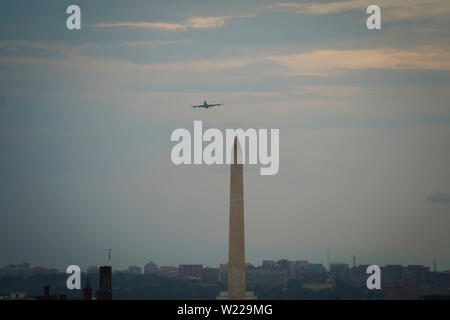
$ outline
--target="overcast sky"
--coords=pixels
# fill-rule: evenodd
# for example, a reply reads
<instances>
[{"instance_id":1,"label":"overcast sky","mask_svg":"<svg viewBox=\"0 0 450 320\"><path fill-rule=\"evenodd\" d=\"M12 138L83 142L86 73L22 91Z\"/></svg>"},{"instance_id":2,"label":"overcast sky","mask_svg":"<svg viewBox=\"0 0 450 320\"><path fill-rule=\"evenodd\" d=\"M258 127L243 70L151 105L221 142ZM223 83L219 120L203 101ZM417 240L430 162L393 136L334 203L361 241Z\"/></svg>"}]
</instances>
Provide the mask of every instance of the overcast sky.
<instances>
[{"instance_id":1,"label":"overcast sky","mask_svg":"<svg viewBox=\"0 0 450 320\"><path fill-rule=\"evenodd\" d=\"M74 264L84 267L106 263L107 248L112 248L112 264L116 270L153 261L159 265L198 263L215 266L228 260L229 170L227 166L188 165L176 166L170 161L171 132L179 127L193 131L193 120L203 120L204 127L225 128L280 128L280 172L275 176L260 176L258 166L244 167L246 242L246 261L259 265L263 259L291 259L325 263L328 244L332 261L350 262L354 253L359 264L432 264L436 258L439 269L450 269L450 2L446 0L363 0L302 2L255 1L75 1L81 8L82 30L66 30L66 8L74 1L1 1L0 8L0 265L24 262L61 268ZM366 28L366 7L375 2L382 10L382 30L371 31ZM190 106L204 101L225 104L222 108L193 110Z\"/></svg>"}]
</instances>

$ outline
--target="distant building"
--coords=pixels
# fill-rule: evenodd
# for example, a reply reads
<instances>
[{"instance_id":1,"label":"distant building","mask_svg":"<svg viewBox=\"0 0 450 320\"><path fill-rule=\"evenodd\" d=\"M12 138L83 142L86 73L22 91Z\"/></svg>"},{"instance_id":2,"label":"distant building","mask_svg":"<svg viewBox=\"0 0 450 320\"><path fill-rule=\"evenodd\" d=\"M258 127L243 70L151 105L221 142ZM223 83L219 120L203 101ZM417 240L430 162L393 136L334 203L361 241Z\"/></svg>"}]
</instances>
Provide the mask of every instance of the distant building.
<instances>
[{"instance_id":1,"label":"distant building","mask_svg":"<svg viewBox=\"0 0 450 320\"><path fill-rule=\"evenodd\" d=\"M409 265L405 267L398 265L388 265L382 268L382 290L384 299L393 300L405 300L428 299L447 299L450 295L450 272L434 272L430 271L430 268L422 265Z\"/></svg>"},{"instance_id":2,"label":"distant building","mask_svg":"<svg viewBox=\"0 0 450 320\"><path fill-rule=\"evenodd\" d=\"M112 300L112 271L111 266L101 266L99 269L99 288L97 292L97 300Z\"/></svg>"},{"instance_id":3,"label":"distant building","mask_svg":"<svg viewBox=\"0 0 450 320\"><path fill-rule=\"evenodd\" d=\"M350 284L355 287L366 287L366 283L369 276L369 274L367 274L367 269L370 265L359 265L355 267L350 269L349 280L350 280Z\"/></svg>"},{"instance_id":4,"label":"distant building","mask_svg":"<svg viewBox=\"0 0 450 320\"><path fill-rule=\"evenodd\" d=\"M89 278L87 278L87 281L85 287L83 289L83 300L92 300L92 288L90 284Z\"/></svg>"},{"instance_id":5,"label":"distant building","mask_svg":"<svg viewBox=\"0 0 450 320\"><path fill-rule=\"evenodd\" d=\"M332 289L335 285L334 281L333 281L328 277L325 266L319 263L310 263L304 260L295 261L294 265L295 269L295 278L301 282L301 286L314 291L318 291L328 289Z\"/></svg>"},{"instance_id":6,"label":"distant building","mask_svg":"<svg viewBox=\"0 0 450 320\"><path fill-rule=\"evenodd\" d=\"M423 265L408 265L404 270L404 280L408 283L410 287L419 288L424 288L427 284L427 275L430 271L430 268Z\"/></svg>"},{"instance_id":7,"label":"distant building","mask_svg":"<svg viewBox=\"0 0 450 320\"><path fill-rule=\"evenodd\" d=\"M214 283L219 281L219 268L217 268L205 267L204 269L203 267L202 280L202 281L210 283Z\"/></svg>"},{"instance_id":8,"label":"distant building","mask_svg":"<svg viewBox=\"0 0 450 320\"><path fill-rule=\"evenodd\" d=\"M174 278L178 276L178 269L177 267L169 266L159 266L158 269L157 274L160 276Z\"/></svg>"},{"instance_id":9,"label":"distant building","mask_svg":"<svg viewBox=\"0 0 450 320\"><path fill-rule=\"evenodd\" d=\"M295 261L291 261L289 267L288 279L293 279L297 278L298 271L303 268L310 264L309 263L307 260L297 260Z\"/></svg>"},{"instance_id":10,"label":"distant building","mask_svg":"<svg viewBox=\"0 0 450 320\"><path fill-rule=\"evenodd\" d=\"M25 292L11 292L10 298L13 299L26 299L27 297L27 293Z\"/></svg>"},{"instance_id":11,"label":"distant building","mask_svg":"<svg viewBox=\"0 0 450 320\"><path fill-rule=\"evenodd\" d=\"M436 273L435 280L436 286L439 288L450 289L450 271L446 271L444 272L440 272Z\"/></svg>"},{"instance_id":12,"label":"distant building","mask_svg":"<svg viewBox=\"0 0 450 320\"><path fill-rule=\"evenodd\" d=\"M26 277L30 276L43 274L44 275L48 275L55 274L59 272L57 269L41 267L37 267L31 268L31 267L30 263L26 263L16 264L18 265L11 264L7 265L3 268L0 269L0 276L22 276Z\"/></svg>"},{"instance_id":13,"label":"distant building","mask_svg":"<svg viewBox=\"0 0 450 320\"><path fill-rule=\"evenodd\" d=\"M38 296L34 298L37 300L58 300L56 299L63 300L67 300L67 294L59 294L59 298L57 294L50 294L50 287L49 285L45 285L44 288L44 293L42 296Z\"/></svg>"},{"instance_id":14,"label":"distant building","mask_svg":"<svg viewBox=\"0 0 450 320\"><path fill-rule=\"evenodd\" d=\"M263 260L262 265L262 269L267 270L273 270L275 268L276 264L277 263L273 260Z\"/></svg>"},{"instance_id":15,"label":"distant building","mask_svg":"<svg viewBox=\"0 0 450 320\"><path fill-rule=\"evenodd\" d=\"M219 282L223 284L227 284L228 280L228 264L220 264L219 269Z\"/></svg>"},{"instance_id":16,"label":"distant building","mask_svg":"<svg viewBox=\"0 0 450 320\"><path fill-rule=\"evenodd\" d=\"M331 263L330 265L330 269L329 273L330 277L334 280L348 281L349 279L349 265L345 263Z\"/></svg>"},{"instance_id":17,"label":"distant building","mask_svg":"<svg viewBox=\"0 0 450 320\"><path fill-rule=\"evenodd\" d=\"M245 265L245 269L248 270L253 270L257 268L253 265L254 264L249 263L246 263Z\"/></svg>"},{"instance_id":18,"label":"distant building","mask_svg":"<svg viewBox=\"0 0 450 320\"><path fill-rule=\"evenodd\" d=\"M45 285L44 288L44 294L41 296L37 296L36 299L39 300L55 300L57 299L57 295L51 295L50 292L50 287L49 285Z\"/></svg>"},{"instance_id":19,"label":"distant building","mask_svg":"<svg viewBox=\"0 0 450 320\"><path fill-rule=\"evenodd\" d=\"M297 269L304 267L310 264L309 263L307 260L297 260L293 262L295 263L294 264Z\"/></svg>"},{"instance_id":20,"label":"distant building","mask_svg":"<svg viewBox=\"0 0 450 320\"><path fill-rule=\"evenodd\" d=\"M30 267L30 263L29 263L23 262L25 263L17 264L18 265L10 264L5 266L4 268L0 269L0 276L9 276L30 275L31 271Z\"/></svg>"},{"instance_id":21,"label":"distant building","mask_svg":"<svg viewBox=\"0 0 450 320\"><path fill-rule=\"evenodd\" d=\"M0 296L0 300L35 300L35 298L33 297L29 297L27 292L11 292L9 296Z\"/></svg>"},{"instance_id":22,"label":"distant building","mask_svg":"<svg viewBox=\"0 0 450 320\"><path fill-rule=\"evenodd\" d=\"M137 266L129 266L127 271L125 272L129 274L140 275L142 273L141 270L141 268Z\"/></svg>"},{"instance_id":23,"label":"distant building","mask_svg":"<svg viewBox=\"0 0 450 320\"><path fill-rule=\"evenodd\" d=\"M192 264L190 265L187 264L183 265L179 265L178 270L178 277L181 278L194 279L198 279L198 280L202 279L203 267L203 265L199 264Z\"/></svg>"},{"instance_id":24,"label":"distant building","mask_svg":"<svg viewBox=\"0 0 450 320\"><path fill-rule=\"evenodd\" d=\"M252 269L246 271L246 287L249 289L253 289L258 286L263 287L270 288L282 286L280 287L286 287L287 283L287 272L279 270L269 270L260 268L258 269Z\"/></svg>"},{"instance_id":25,"label":"distant building","mask_svg":"<svg viewBox=\"0 0 450 320\"><path fill-rule=\"evenodd\" d=\"M52 268L38 267L33 267L35 268L31 269L31 275L50 275L59 273L60 272L56 269Z\"/></svg>"},{"instance_id":26,"label":"distant building","mask_svg":"<svg viewBox=\"0 0 450 320\"><path fill-rule=\"evenodd\" d=\"M282 260L278 260L276 264L276 268L281 271L285 271L287 274L289 271L290 265L290 261L286 259L280 259Z\"/></svg>"},{"instance_id":27,"label":"distant building","mask_svg":"<svg viewBox=\"0 0 450 320\"><path fill-rule=\"evenodd\" d=\"M156 264L151 261L145 265L144 268L144 273L147 274L156 274L158 270L158 268Z\"/></svg>"},{"instance_id":28,"label":"distant building","mask_svg":"<svg viewBox=\"0 0 450 320\"><path fill-rule=\"evenodd\" d=\"M404 267L401 265L387 265L383 267L381 267L381 273L382 275L381 280L382 284L382 288L403 286L404 279L403 275L404 271Z\"/></svg>"},{"instance_id":29,"label":"distant building","mask_svg":"<svg viewBox=\"0 0 450 320\"><path fill-rule=\"evenodd\" d=\"M315 263L311 263L307 265L302 268L306 270L307 271L315 271L319 273L325 273L326 271L325 266L324 268L323 264Z\"/></svg>"},{"instance_id":30,"label":"distant building","mask_svg":"<svg viewBox=\"0 0 450 320\"><path fill-rule=\"evenodd\" d=\"M87 269L87 274L97 274L99 273L99 269L98 266L89 266Z\"/></svg>"},{"instance_id":31,"label":"distant building","mask_svg":"<svg viewBox=\"0 0 450 320\"><path fill-rule=\"evenodd\" d=\"M294 261L291 261L289 265L288 276L288 278L289 280L297 278L296 277L296 273L298 269Z\"/></svg>"},{"instance_id":32,"label":"distant building","mask_svg":"<svg viewBox=\"0 0 450 320\"><path fill-rule=\"evenodd\" d=\"M328 279L325 268L322 264L314 263L300 263L296 273L296 278L301 281L303 287L309 286L311 287L326 283Z\"/></svg>"}]
</instances>

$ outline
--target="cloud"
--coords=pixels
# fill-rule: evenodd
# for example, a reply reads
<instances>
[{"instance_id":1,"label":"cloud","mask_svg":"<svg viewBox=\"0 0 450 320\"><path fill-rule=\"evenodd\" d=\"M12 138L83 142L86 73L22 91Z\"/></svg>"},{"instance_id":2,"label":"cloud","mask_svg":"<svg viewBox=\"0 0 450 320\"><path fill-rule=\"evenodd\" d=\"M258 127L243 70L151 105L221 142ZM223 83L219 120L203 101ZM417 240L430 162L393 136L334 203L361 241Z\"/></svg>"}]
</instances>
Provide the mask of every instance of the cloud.
<instances>
[{"instance_id":1,"label":"cloud","mask_svg":"<svg viewBox=\"0 0 450 320\"><path fill-rule=\"evenodd\" d=\"M316 50L311 52L276 55L266 55L262 53L258 55L217 57L212 59L181 61L162 63L141 64L137 67L142 70L201 71L248 67L253 64L269 62L274 63L281 67L275 74L327 76L344 72L355 71L366 69L422 70L450 70L450 49L427 46L425 47L418 47L411 51L392 48L371 49L363 50Z\"/></svg>"},{"instance_id":2,"label":"cloud","mask_svg":"<svg viewBox=\"0 0 450 320\"><path fill-rule=\"evenodd\" d=\"M413 50L405 50L390 48L359 50L316 50L311 52L276 55L261 55L221 57L205 60L199 60L141 65L140 68L151 70L179 70L198 71L215 70L249 66L256 63L269 62L275 63L282 67L278 73L292 75L305 75L326 76L340 73L365 69L423 70L450 70L450 51L443 48L427 46L418 47Z\"/></svg>"},{"instance_id":3,"label":"cloud","mask_svg":"<svg viewBox=\"0 0 450 320\"><path fill-rule=\"evenodd\" d=\"M361 94L361 88L357 86L341 85L316 85L314 86L303 86L296 88L298 89L292 93L305 94L324 97L329 98L338 98L353 97L357 95Z\"/></svg>"},{"instance_id":4,"label":"cloud","mask_svg":"<svg viewBox=\"0 0 450 320\"><path fill-rule=\"evenodd\" d=\"M113 23L100 23L93 25L93 27L100 28L118 28L122 27L139 28L144 28L157 29L167 31L173 31L186 30L187 28L185 25L173 23L157 22L115 22Z\"/></svg>"},{"instance_id":5,"label":"cloud","mask_svg":"<svg viewBox=\"0 0 450 320\"><path fill-rule=\"evenodd\" d=\"M183 31L189 29L206 29L222 27L226 21L233 19L244 18L251 18L256 15L240 15L238 16L220 16L198 17L190 17L183 23L152 22L108 22L98 23L91 26L98 28L118 28L122 27L155 29L167 31Z\"/></svg>"},{"instance_id":6,"label":"cloud","mask_svg":"<svg viewBox=\"0 0 450 320\"><path fill-rule=\"evenodd\" d=\"M450 13L450 2L447 0L410 0L406 1L402 0L378 0L375 4L381 7L382 20L387 21L442 16L447 17ZM351 0L347 1L343 1L327 3L312 2L308 3L295 3L291 2L285 3L280 3L266 7L266 9L274 9L278 8L293 11L299 14L318 15L330 14L353 10L362 10L365 14L365 9L370 5L374 3L366 0Z\"/></svg>"},{"instance_id":7,"label":"cloud","mask_svg":"<svg viewBox=\"0 0 450 320\"><path fill-rule=\"evenodd\" d=\"M450 203L450 196L448 193L442 192L436 192L429 195L425 198L425 201L431 203Z\"/></svg>"},{"instance_id":8,"label":"cloud","mask_svg":"<svg viewBox=\"0 0 450 320\"><path fill-rule=\"evenodd\" d=\"M54 58L61 58L66 56L64 52L72 47L64 43L52 42L45 42L26 40L2 40L0 43L0 57L31 57Z\"/></svg>"},{"instance_id":9,"label":"cloud","mask_svg":"<svg viewBox=\"0 0 450 320\"><path fill-rule=\"evenodd\" d=\"M216 70L233 68L240 67L247 67L250 63L258 61L257 57L254 59L250 57L226 57L222 58L217 58L205 60L199 60L180 62L161 63L149 64L140 67L149 70L165 70L182 71L180 70L189 71L199 71Z\"/></svg>"},{"instance_id":10,"label":"cloud","mask_svg":"<svg viewBox=\"0 0 450 320\"><path fill-rule=\"evenodd\" d=\"M202 29L213 28L222 27L226 21L231 19L234 17L230 16L223 16L219 17L195 17L189 18L185 24L191 28L198 29Z\"/></svg>"},{"instance_id":11,"label":"cloud","mask_svg":"<svg viewBox=\"0 0 450 320\"><path fill-rule=\"evenodd\" d=\"M273 5L265 7L268 9L280 8L290 10L300 14L317 15L334 13L356 9L365 7L362 3L366 3L365 1L357 0L353 0L351 1L347 1L331 3L319 3L315 2L307 3L280 3Z\"/></svg>"},{"instance_id":12,"label":"cloud","mask_svg":"<svg viewBox=\"0 0 450 320\"><path fill-rule=\"evenodd\" d=\"M117 42L116 45L122 47L155 47L166 46L183 44L192 42L192 40L186 40L188 39L184 40L169 40L163 41L165 40L144 41L129 41Z\"/></svg>"},{"instance_id":13,"label":"cloud","mask_svg":"<svg viewBox=\"0 0 450 320\"><path fill-rule=\"evenodd\" d=\"M273 54L261 52L244 55L219 56L209 59L135 64L133 62L115 58L102 58L83 55L79 47L64 46L58 48L64 56L71 59L55 59L50 57L10 56L0 56L0 63L22 63L45 64L56 66L74 67L78 69L82 66L90 70L114 70L122 72L134 72L145 73L155 71L177 72L180 76L183 72L201 72L239 68L250 68L260 65L271 63L270 75L285 75L332 76L372 69L409 70L431 70L450 71L450 51L447 47L429 46L418 46L408 50L392 48L341 50L316 50L308 52L279 54ZM128 46L151 45L164 45L164 43L129 42L121 44ZM302 88L311 93L323 90L319 88Z\"/></svg>"},{"instance_id":14,"label":"cloud","mask_svg":"<svg viewBox=\"0 0 450 320\"><path fill-rule=\"evenodd\" d=\"M316 75L329 75L344 70L375 69L394 69L398 70L402 69L429 70L450 70L450 55L449 51L443 48L427 46L416 48L414 51L410 50L402 50L391 48L372 49L362 50L317 50L306 53L282 55L271 56L266 59L276 62L287 68L287 74L293 74Z\"/></svg>"}]
</instances>

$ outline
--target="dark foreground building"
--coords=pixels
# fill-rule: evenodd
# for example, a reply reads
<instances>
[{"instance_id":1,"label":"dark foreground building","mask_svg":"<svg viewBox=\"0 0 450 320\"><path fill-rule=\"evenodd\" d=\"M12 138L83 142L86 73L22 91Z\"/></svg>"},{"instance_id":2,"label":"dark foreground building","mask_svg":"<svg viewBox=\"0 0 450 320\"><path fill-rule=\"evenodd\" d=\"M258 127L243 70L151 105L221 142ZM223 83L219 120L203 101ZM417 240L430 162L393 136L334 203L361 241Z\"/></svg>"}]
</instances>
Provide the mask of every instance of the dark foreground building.
<instances>
[{"instance_id":1,"label":"dark foreground building","mask_svg":"<svg viewBox=\"0 0 450 320\"><path fill-rule=\"evenodd\" d=\"M112 300L112 284L111 280L112 274L111 266L100 266L99 271L99 289L97 292L97 300Z\"/></svg>"}]
</instances>

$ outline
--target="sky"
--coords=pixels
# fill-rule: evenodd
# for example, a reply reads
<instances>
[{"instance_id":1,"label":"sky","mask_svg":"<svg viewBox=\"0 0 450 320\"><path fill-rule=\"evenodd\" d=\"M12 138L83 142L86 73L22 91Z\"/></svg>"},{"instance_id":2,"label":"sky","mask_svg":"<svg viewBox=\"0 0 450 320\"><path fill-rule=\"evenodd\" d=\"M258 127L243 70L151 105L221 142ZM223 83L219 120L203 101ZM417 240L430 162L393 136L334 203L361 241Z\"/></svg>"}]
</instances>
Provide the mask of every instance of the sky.
<instances>
[{"instance_id":1,"label":"sky","mask_svg":"<svg viewBox=\"0 0 450 320\"><path fill-rule=\"evenodd\" d=\"M280 171L274 176L261 176L257 165L244 166L246 261L258 265L263 260L283 258L325 263L328 246L331 261L351 263L354 253L361 264L432 264L435 258L439 270L450 269L450 2L446 0L309 1L285 2L264 0L154 1L75 1L81 7L81 30L66 29L66 9L73 1L3 1L0 5L0 265L25 262L64 269L73 263L82 267L107 263L107 249L111 247L114 270L153 261L159 266L198 263L215 267L228 260L229 168L225 165L174 165L170 159L172 130L184 127L192 132L194 120L202 120L204 128L280 128ZM381 30L366 29L366 6L376 3L381 9ZM206 110L189 108L206 100L225 106Z\"/></svg>"}]
</instances>

